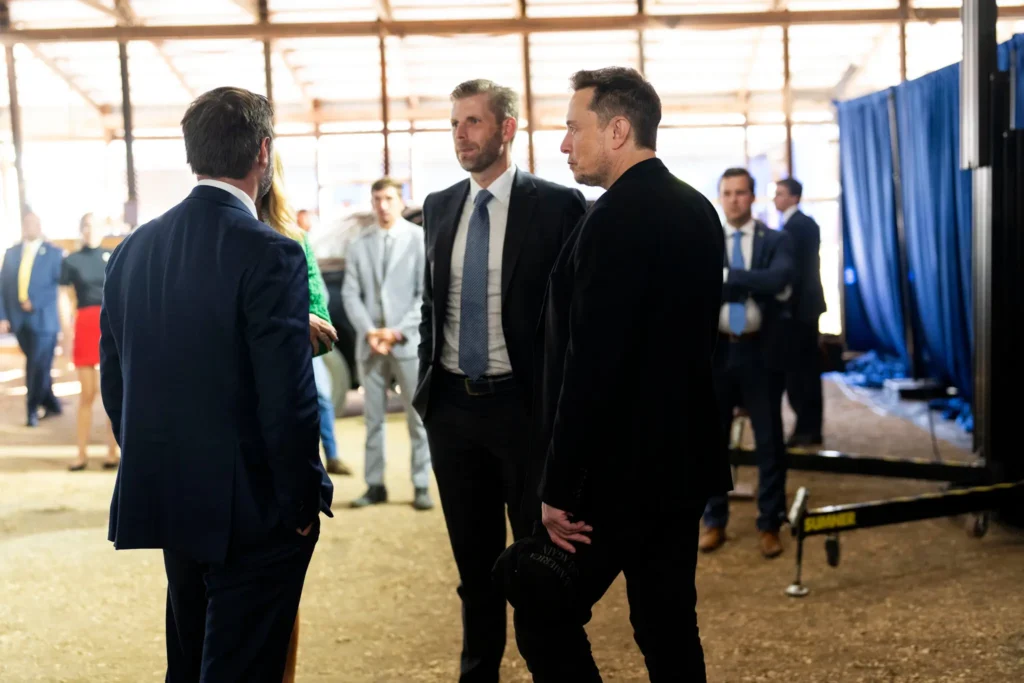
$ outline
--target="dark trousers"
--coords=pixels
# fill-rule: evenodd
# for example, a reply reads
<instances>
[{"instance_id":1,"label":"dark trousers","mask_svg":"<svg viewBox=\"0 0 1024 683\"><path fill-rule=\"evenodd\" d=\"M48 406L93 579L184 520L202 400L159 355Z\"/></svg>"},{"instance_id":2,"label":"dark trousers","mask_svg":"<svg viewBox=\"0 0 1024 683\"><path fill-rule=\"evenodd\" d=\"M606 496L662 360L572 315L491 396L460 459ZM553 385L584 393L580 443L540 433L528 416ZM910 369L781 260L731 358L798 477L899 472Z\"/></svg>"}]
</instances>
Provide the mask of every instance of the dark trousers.
<instances>
[{"instance_id":1,"label":"dark trousers","mask_svg":"<svg viewBox=\"0 0 1024 683\"><path fill-rule=\"evenodd\" d=\"M650 679L653 683L704 683L706 679L704 658L697 625L695 580L699 508L683 508L670 519L660 517L655 527L637 526L619 535L601 538L596 527L592 547L578 545L581 607L577 613L554 613L537 609L517 608L514 616L517 644L536 683L600 683L602 679L595 664L584 627L590 620L592 606L597 603L620 573L624 573L634 638L644 656ZM666 544L663 529L672 529L672 540Z\"/></svg>"},{"instance_id":2,"label":"dark trousers","mask_svg":"<svg viewBox=\"0 0 1024 683\"><path fill-rule=\"evenodd\" d=\"M16 332L17 341L26 358L27 413L31 416L35 414L40 406L53 411L60 411L60 405L52 391L51 371L57 340L57 333L38 333L25 326Z\"/></svg>"},{"instance_id":3,"label":"dark trousers","mask_svg":"<svg viewBox=\"0 0 1024 683\"><path fill-rule=\"evenodd\" d=\"M719 342L716 352L714 382L723 438L728 442L735 408L741 406L748 412L753 427L757 462L759 471L757 529L764 531L778 531L785 516L786 452L784 442L781 407L784 378L782 373L766 369L762 361L762 351L758 340L730 341L724 337ZM713 496L708 502L704 520L707 526L725 528L729 517L728 496Z\"/></svg>"},{"instance_id":4,"label":"dark trousers","mask_svg":"<svg viewBox=\"0 0 1024 683\"><path fill-rule=\"evenodd\" d=\"M792 323L792 334L790 342L793 349L793 369L786 375L786 391L790 405L796 414L797 418L794 434L817 438L822 435L823 411L823 404L821 374L821 352L818 345L819 337L817 321L812 324L796 321Z\"/></svg>"},{"instance_id":5,"label":"dark trousers","mask_svg":"<svg viewBox=\"0 0 1024 683\"><path fill-rule=\"evenodd\" d=\"M168 584L166 615L167 669L165 681L171 683L281 683L290 639L293 630L305 576L320 530L320 525L317 521L307 537L303 537L293 530L261 546L232 553L224 564L201 563L175 551L163 550Z\"/></svg>"},{"instance_id":6,"label":"dark trousers","mask_svg":"<svg viewBox=\"0 0 1024 683\"><path fill-rule=\"evenodd\" d=\"M425 423L432 461L446 524L460 579L458 593L462 602L463 638L460 683L497 683L506 641L506 601L501 588L491 580L491 569L507 544L506 514L517 539L527 534L520 506L524 488L528 422L518 392L514 389L486 396L469 396L452 383L439 381L435 372L429 411Z\"/></svg>"}]
</instances>

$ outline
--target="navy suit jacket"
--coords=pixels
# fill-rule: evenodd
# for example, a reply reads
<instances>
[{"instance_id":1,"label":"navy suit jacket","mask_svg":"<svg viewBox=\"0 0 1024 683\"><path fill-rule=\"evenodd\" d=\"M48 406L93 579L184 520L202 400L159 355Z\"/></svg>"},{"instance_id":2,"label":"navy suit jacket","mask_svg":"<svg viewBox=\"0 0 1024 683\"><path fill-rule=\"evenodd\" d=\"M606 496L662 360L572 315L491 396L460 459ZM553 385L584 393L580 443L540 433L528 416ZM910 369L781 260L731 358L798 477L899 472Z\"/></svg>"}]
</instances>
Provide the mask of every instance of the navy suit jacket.
<instances>
[{"instance_id":1,"label":"navy suit jacket","mask_svg":"<svg viewBox=\"0 0 1024 683\"><path fill-rule=\"evenodd\" d=\"M15 245L6 251L0 271L0 320L8 320L11 324L11 329L16 332L25 327L38 334L57 334L60 330L58 297L61 269L64 256L63 251L53 243L43 241L33 263L28 293L33 309L30 313L24 312L18 299L18 277L23 245Z\"/></svg>"},{"instance_id":2,"label":"navy suit jacket","mask_svg":"<svg viewBox=\"0 0 1024 683\"><path fill-rule=\"evenodd\" d=\"M184 202L129 235L113 252L107 266L101 320L101 394L123 452L110 511L109 538L117 548L163 548L178 551L200 562L222 562L231 551L294 535L329 509L333 488L320 461L318 407L311 362L307 265L302 246L256 220L241 201L222 189L198 185Z\"/></svg>"},{"instance_id":3,"label":"navy suit jacket","mask_svg":"<svg viewBox=\"0 0 1024 683\"><path fill-rule=\"evenodd\" d=\"M786 232L772 230L758 220L755 225L751 264L750 270L730 269L723 291L723 299L727 302L743 302L750 296L759 306L762 316L760 339L765 365L770 368L780 370L785 369L789 361L787 353L790 330L789 323L792 317L789 302L776 299L793 281L793 254L792 239ZM724 357L719 353L716 358Z\"/></svg>"},{"instance_id":4,"label":"navy suit jacket","mask_svg":"<svg viewBox=\"0 0 1024 683\"><path fill-rule=\"evenodd\" d=\"M794 319L817 327L818 319L826 310L826 304L823 293L820 268L820 228L812 218L797 210L784 225L783 230L792 237L794 255L793 296L791 307Z\"/></svg>"}]
</instances>

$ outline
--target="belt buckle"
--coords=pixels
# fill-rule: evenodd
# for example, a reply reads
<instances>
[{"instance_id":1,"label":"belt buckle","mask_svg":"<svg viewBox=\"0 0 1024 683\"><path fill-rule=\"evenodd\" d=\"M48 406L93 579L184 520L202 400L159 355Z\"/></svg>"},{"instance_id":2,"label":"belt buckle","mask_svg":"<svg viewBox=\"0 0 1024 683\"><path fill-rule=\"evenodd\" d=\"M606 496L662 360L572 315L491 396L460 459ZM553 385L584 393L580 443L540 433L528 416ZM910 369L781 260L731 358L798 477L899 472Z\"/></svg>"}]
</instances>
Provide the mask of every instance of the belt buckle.
<instances>
[{"instance_id":1,"label":"belt buckle","mask_svg":"<svg viewBox=\"0 0 1024 683\"><path fill-rule=\"evenodd\" d=\"M485 378L483 379L487 379L488 387L492 391L484 392L477 392L473 390L472 385L473 380L468 377L466 377L464 381L465 383L465 388L467 395L472 396L482 396L487 395L493 392L493 388L489 379Z\"/></svg>"}]
</instances>

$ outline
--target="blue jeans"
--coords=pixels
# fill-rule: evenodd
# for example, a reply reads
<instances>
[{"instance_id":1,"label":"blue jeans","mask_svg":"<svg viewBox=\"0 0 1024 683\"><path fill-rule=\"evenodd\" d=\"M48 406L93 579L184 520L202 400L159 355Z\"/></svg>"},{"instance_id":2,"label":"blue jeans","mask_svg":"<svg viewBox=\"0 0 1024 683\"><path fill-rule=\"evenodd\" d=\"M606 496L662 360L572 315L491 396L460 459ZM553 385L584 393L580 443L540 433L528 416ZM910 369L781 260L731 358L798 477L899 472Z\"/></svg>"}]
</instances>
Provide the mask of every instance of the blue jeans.
<instances>
[{"instance_id":1,"label":"blue jeans","mask_svg":"<svg viewBox=\"0 0 1024 683\"><path fill-rule=\"evenodd\" d=\"M320 421L320 434L325 454L328 460L338 459L334 430L334 422L335 414L332 397L330 374L322 357L313 357L313 364L314 377L317 391Z\"/></svg>"}]
</instances>

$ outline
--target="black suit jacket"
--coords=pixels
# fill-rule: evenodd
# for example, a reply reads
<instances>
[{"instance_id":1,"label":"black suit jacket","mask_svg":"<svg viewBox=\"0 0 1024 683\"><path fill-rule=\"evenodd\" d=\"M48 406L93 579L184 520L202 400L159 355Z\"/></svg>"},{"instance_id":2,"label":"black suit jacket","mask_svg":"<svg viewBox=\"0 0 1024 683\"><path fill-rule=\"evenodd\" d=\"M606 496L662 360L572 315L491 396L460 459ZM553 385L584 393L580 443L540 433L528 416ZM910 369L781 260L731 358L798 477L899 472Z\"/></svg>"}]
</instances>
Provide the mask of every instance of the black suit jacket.
<instances>
[{"instance_id":1,"label":"black suit jacket","mask_svg":"<svg viewBox=\"0 0 1024 683\"><path fill-rule=\"evenodd\" d=\"M673 516L684 506L702 507L710 494L727 492L733 484L715 405L712 366L721 301L724 237L715 209L702 194L673 176L659 159L651 159L633 166L595 203L559 258L552 273L538 343L544 354L537 384L539 399L539 442L533 456L539 459L539 497L554 507L580 514L587 522L606 520L617 525L656 511ZM526 514L537 519L540 505L527 501Z\"/></svg>"},{"instance_id":2,"label":"black suit jacket","mask_svg":"<svg viewBox=\"0 0 1024 683\"><path fill-rule=\"evenodd\" d=\"M792 241L788 233L772 230L758 220L755 224L751 264L750 270L730 269L723 292L723 301L728 302L745 302L749 296L758 304L761 312L761 324L759 341L763 354L763 361L766 367L777 370L786 370L790 361L788 354L791 315L790 300L781 301L776 297L792 284L793 272ZM724 359L724 354L718 353L718 359ZM728 258L722 262L728 267Z\"/></svg>"},{"instance_id":3,"label":"black suit jacket","mask_svg":"<svg viewBox=\"0 0 1024 683\"><path fill-rule=\"evenodd\" d=\"M230 547L244 547L309 525L322 510L328 513L333 489L320 462L318 405L310 358L308 270L302 246L256 220L241 201L222 189L198 185L184 202L130 234L114 251L108 263L101 314L101 394L123 452L110 511L109 538L117 548L166 548L205 562L223 562Z\"/></svg>"},{"instance_id":4,"label":"black suit jacket","mask_svg":"<svg viewBox=\"0 0 1024 683\"><path fill-rule=\"evenodd\" d=\"M547 279L555 260L573 229L586 210L586 203L581 192L539 178L517 168L512 188L502 260L502 326L513 372L529 411L530 385L533 369L533 337L540 315ZM444 323L447 318L452 248L463 209L470 190L470 181L466 179L442 191L428 195L423 206L426 253L425 282L420 329L421 340L419 348L419 384L413 403L424 418L429 408L431 377L434 367L439 367L444 340Z\"/></svg>"},{"instance_id":5,"label":"black suit jacket","mask_svg":"<svg viewBox=\"0 0 1024 683\"><path fill-rule=\"evenodd\" d=\"M784 232L792 237L794 263L792 283L793 287L793 295L790 307L795 320L816 327L820 316L826 309L820 271L820 229L814 219L798 210L790 218L783 227Z\"/></svg>"}]
</instances>

